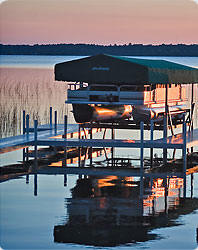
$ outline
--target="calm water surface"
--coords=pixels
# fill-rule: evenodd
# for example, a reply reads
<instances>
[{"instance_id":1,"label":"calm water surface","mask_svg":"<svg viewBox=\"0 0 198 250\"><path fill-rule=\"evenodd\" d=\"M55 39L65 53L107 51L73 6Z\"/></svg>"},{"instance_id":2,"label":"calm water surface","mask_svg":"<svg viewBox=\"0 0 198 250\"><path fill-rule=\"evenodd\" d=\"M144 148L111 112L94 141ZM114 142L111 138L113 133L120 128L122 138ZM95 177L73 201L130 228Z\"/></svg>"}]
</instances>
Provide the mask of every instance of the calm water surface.
<instances>
[{"instance_id":1,"label":"calm water surface","mask_svg":"<svg viewBox=\"0 0 198 250\"><path fill-rule=\"evenodd\" d=\"M153 249L196 249L197 245L196 240L196 233L198 213L198 191L197 186L198 178L198 174L194 174L193 183L191 187L191 176L187 176L187 200L182 199L182 192L183 184L181 178L172 178L168 179L168 195L165 199L165 180L159 178L150 180L145 180L144 185L144 193L142 201L139 195L139 191L140 181L136 177L96 176L87 176L67 175L67 185L63 186L64 180L63 176L45 176L41 175L37 176L37 196L34 195L35 191L34 188L35 176L29 176L29 184L26 184L26 178L15 179L1 184L1 245L3 249L71 249L92 248L93 246L97 249L102 247L106 249L140 249L144 248Z\"/></svg>"},{"instance_id":2,"label":"calm water surface","mask_svg":"<svg viewBox=\"0 0 198 250\"><path fill-rule=\"evenodd\" d=\"M84 248L105 249L197 249L196 230L198 223L198 174L187 175L187 199L183 199L183 178L157 178L146 178L142 181L136 177L101 176L70 175L65 176L53 175L35 175L25 176L1 183L0 200L0 220L1 224L0 228L1 248L6 249L80 249ZM31 123L36 117L40 123L49 123L49 106L58 111L58 121L62 122L63 114L69 114L69 123L73 122L71 107L64 104L66 97L67 83L54 81L53 67L56 63L81 57L53 56L0 56L0 137L20 134L22 130L22 112L24 108L31 117ZM21 150L1 155L0 166L18 162L22 159ZM164 59L192 66L198 67L198 58L169 57ZM115 156L137 156L140 151L135 152L120 149L115 151ZM127 138L137 136L137 132L130 133L127 131L117 132L116 138ZM95 157L94 161L99 161L105 157L101 155L100 159ZM195 124L197 124L197 113L195 113ZM198 90L195 95L198 101Z\"/></svg>"}]
</instances>

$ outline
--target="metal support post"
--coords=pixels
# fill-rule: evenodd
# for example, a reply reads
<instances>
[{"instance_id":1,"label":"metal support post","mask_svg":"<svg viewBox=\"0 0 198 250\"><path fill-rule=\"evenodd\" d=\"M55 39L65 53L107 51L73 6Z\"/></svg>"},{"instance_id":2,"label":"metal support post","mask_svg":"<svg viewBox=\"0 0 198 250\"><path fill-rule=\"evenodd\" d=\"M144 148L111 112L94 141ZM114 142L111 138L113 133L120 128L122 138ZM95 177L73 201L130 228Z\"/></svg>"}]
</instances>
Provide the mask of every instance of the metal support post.
<instances>
[{"instance_id":1,"label":"metal support post","mask_svg":"<svg viewBox=\"0 0 198 250\"><path fill-rule=\"evenodd\" d=\"M191 130L192 133L193 129L193 119L194 105L195 107L194 100L194 84L192 83L191 98L191 114L190 112L191 115L190 120L191 120L190 124ZM191 153L193 153L193 147L191 147Z\"/></svg>"},{"instance_id":2,"label":"metal support post","mask_svg":"<svg viewBox=\"0 0 198 250\"><path fill-rule=\"evenodd\" d=\"M140 201L139 199L140 203L140 207L141 213L143 216L143 198L144 182L143 176L144 172L144 158L143 160L144 154L144 123L143 120L140 124L141 134L141 140L140 157L141 161L140 170Z\"/></svg>"},{"instance_id":3,"label":"metal support post","mask_svg":"<svg viewBox=\"0 0 198 250\"><path fill-rule=\"evenodd\" d=\"M140 178L140 189L139 202L141 214L143 217L143 201L144 187L144 182L143 175L141 175Z\"/></svg>"},{"instance_id":4,"label":"metal support post","mask_svg":"<svg viewBox=\"0 0 198 250\"><path fill-rule=\"evenodd\" d=\"M90 165L92 165L92 154L93 150L91 146L89 151L90 159ZM93 132L92 125L91 123L90 134L90 138L92 141L93 137Z\"/></svg>"},{"instance_id":5,"label":"metal support post","mask_svg":"<svg viewBox=\"0 0 198 250\"><path fill-rule=\"evenodd\" d=\"M64 118L64 135L65 143L66 145L67 141L67 115L65 115ZM67 146L65 145L64 150L64 165L66 168L67 162Z\"/></svg>"},{"instance_id":6,"label":"metal support post","mask_svg":"<svg viewBox=\"0 0 198 250\"><path fill-rule=\"evenodd\" d=\"M27 174L26 177L26 184L29 184L29 174Z\"/></svg>"},{"instance_id":7,"label":"metal support post","mask_svg":"<svg viewBox=\"0 0 198 250\"><path fill-rule=\"evenodd\" d=\"M163 143L167 143L167 118L168 117L164 116L164 121L163 136ZM165 166L167 163L167 148L163 148L163 162Z\"/></svg>"},{"instance_id":8,"label":"metal support post","mask_svg":"<svg viewBox=\"0 0 198 250\"><path fill-rule=\"evenodd\" d=\"M191 198L193 198L193 182L194 176L192 172L191 177Z\"/></svg>"},{"instance_id":9,"label":"metal support post","mask_svg":"<svg viewBox=\"0 0 198 250\"><path fill-rule=\"evenodd\" d=\"M37 196L38 191L37 188L38 190L37 181L37 174L34 174L34 196Z\"/></svg>"},{"instance_id":10,"label":"metal support post","mask_svg":"<svg viewBox=\"0 0 198 250\"><path fill-rule=\"evenodd\" d=\"M151 128L150 137L151 143L153 143L154 135L154 122L155 121L151 120ZM150 159L151 167L153 167L153 145L150 150Z\"/></svg>"},{"instance_id":11,"label":"metal support post","mask_svg":"<svg viewBox=\"0 0 198 250\"><path fill-rule=\"evenodd\" d=\"M144 170L144 158L143 160L144 154L144 122L142 122L140 123L141 135L141 147L140 151L141 149L140 154L141 163L140 170L141 176L143 176Z\"/></svg>"},{"instance_id":12,"label":"metal support post","mask_svg":"<svg viewBox=\"0 0 198 250\"><path fill-rule=\"evenodd\" d=\"M168 105L168 84L166 84L165 99L165 109L164 124L164 142L167 143L167 138L168 122L168 110L169 112ZM163 151L163 162L165 166L167 163L167 148L164 148Z\"/></svg>"},{"instance_id":13,"label":"metal support post","mask_svg":"<svg viewBox=\"0 0 198 250\"><path fill-rule=\"evenodd\" d=\"M25 134L26 130L25 117L25 110L23 110L23 136ZM23 150L23 163L25 160L25 147Z\"/></svg>"},{"instance_id":14,"label":"metal support post","mask_svg":"<svg viewBox=\"0 0 198 250\"><path fill-rule=\"evenodd\" d=\"M66 188L67 184L67 174L64 174L64 185Z\"/></svg>"},{"instance_id":15,"label":"metal support post","mask_svg":"<svg viewBox=\"0 0 198 250\"><path fill-rule=\"evenodd\" d=\"M52 107L50 107L50 129L52 129Z\"/></svg>"},{"instance_id":16,"label":"metal support post","mask_svg":"<svg viewBox=\"0 0 198 250\"><path fill-rule=\"evenodd\" d=\"M168 192L167 183L167 177L165 178L164 178L163 182L164 180L165 194L164 199L165 207L165 211L166 215L168 212L167 199Z\"/></svg>"},{"instance_id":17,"label":"metal support post","mask_svg":"<svg viewBox=\"0 0 198 250\"><path fill-rule=\"evenodd\" d=\"M38 154L37 149L37 133L38 121L36 120L34 120L34 150L35 150L34 154L35 162L34 167L37 168L37 158Z\"/></svg>"},{"instance_id":18,"label":"metal support post","mask_svg":"<svg viewBox=\"0 0 198 250\"><path fill-rule=\"evenodd\" d=\"M26 130L25 117L25 110L23 110L23 133L24 135L26 131L24 130Z\"/></svg>"},{"instance_id":19,"label":"metal support post","mask_svg":"<svg viewBox=\"0 0 198 250\"><path fill-rule=\"evenodd\" d=\"M27 114L26 117L26 133L28 137L29 135L29 114Z\"/></svg>"},{"instance_id":20,"label":"metal support post","mask_svg":"<svg viewBox=\"0 0 198 250\"><path fill-rule=\"evenodd\" d=\"M103 139L105 139L106 131L108 129L105 128L104 130Z\"/></svg>"},{"instance_id":21,"label":"metal support post","mask_svg":"<svg viewBox=\"0 0 198 250\"><path fill-rule=\"evenodd\" d=\"M81 147L78 147L78 167L82 166L81 165ZM81 137L81 125L79 124L78 138L80 141Z\"/></svg>"},{"instance_id":22,"label":"metal support post","mask_svg":"<svg viewBox=\"0 0 198 250\"><path fill-rule=\"evenodd\" d=\"M57 134L57 111L55 111L55 121L54 125L55 135Z\"/></svg>"},{"instance_id":23,"label":"metal support post","mask_svg":"<svg viewBox=\"0 0 198 250\"><path fill-rule=\"evenodd\" d=\"M114 149L112 146L111 151L112 164L112 168L114 165ZM113 123L112 124L111 135L111 139L114 140L115 136L114 132Z\"/></svg>"},{"instance_id":24,"label":"metal support post","mask_svg":"<svg viewBox=\"0 0 198 250\"><path fill-rule=\"evenodd\" d=\"M29 137L29 114L27 114L26 117L26 133L28 139ZM30 160L29 159L29 154L28 156L29 151L29 147L27 147L26 150L26 161Z\"/></svg>"},{"instance_id":25,"label":"metal support post","mask_svg":"<svg viewBox=\"0 0 198 250\"><path fill-rule=\"evenodd\" d=\"M186 174L187 162L186 147L186 123L184 119L183 124L183 172L184 186L183 193L183 197L186 198Z\"/></svg>"}]
</instances>

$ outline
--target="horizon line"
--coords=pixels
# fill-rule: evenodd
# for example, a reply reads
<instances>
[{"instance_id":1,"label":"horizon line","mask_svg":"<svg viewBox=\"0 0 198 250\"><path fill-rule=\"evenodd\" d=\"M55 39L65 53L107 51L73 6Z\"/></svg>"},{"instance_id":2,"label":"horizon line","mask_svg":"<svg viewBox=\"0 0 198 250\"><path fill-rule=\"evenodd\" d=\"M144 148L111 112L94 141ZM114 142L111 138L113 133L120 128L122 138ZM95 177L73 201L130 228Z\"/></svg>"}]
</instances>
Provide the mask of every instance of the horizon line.
<instances>
[{"instance_id":1,"label":"horizon line","mask_svg":"<svg viewBox=\"0 0 198 250\"><path fill-rule=\"evenodd\" d=\"M6 44L0 43L0 45L7 46L38 46L38 45L40 46L45 45L43 46L52 45L86 45L103 46L131 46L135 45L152 46L159 46L166 45L164 46L170 45L174 46L179 45L184 45L189 46L194 45L198 45L198 43L193 43L189 44L183 43L176 43L178 44L172 43L168 43L154 44L148 43L150 44L139 43L135 43L119 44L115 44L117 43L111 44L102 44L86 43L47 43L49 44L45 43L41 44L40 43L28 44Z\"/></svg>"}]
</instances>

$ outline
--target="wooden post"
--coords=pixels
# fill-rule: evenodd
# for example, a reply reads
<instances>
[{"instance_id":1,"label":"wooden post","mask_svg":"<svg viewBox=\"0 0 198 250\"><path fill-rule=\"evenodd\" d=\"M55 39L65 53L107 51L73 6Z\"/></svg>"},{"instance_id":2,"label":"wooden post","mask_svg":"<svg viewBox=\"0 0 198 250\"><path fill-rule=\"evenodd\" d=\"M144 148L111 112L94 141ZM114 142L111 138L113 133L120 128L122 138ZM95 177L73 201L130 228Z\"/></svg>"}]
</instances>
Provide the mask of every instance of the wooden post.
<instances>
[{"instance_id":1,"label":"wooden post","mask_svg":"<svg viewBox=\"0 0 198 250\"><path fill-rule=\"evenodd\" d=\"M184 182L183 193L183 197L186 198L186 173L187 163L186 148L186 125L185 118L184 116L183 127L183 150L182 148L183 154L183 176Z\"/></svg>"},{"instance_id":2,"label":"wooden post","mask_svg":"<svg viewBox=\"0 0 198 250\"><path fill-rule=\"evenodd\" d=\"M52 107L50 107L50 129L52 129Z\"/></svg>"}]
</instances>

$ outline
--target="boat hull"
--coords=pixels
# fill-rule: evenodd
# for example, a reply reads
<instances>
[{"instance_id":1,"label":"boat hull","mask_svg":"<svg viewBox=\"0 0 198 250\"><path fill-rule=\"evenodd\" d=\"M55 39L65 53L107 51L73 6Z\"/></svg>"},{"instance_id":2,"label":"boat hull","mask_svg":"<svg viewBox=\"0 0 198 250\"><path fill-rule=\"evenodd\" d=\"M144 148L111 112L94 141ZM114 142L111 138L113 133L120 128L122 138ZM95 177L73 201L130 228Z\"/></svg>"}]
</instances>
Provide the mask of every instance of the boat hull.
<instances>
[{"instance_id":1,"label":"boat hull","mask_svg":"<svg viewBox=\"0 0 198 250\"><path fill-rule=\"evenodd\" d=\"M93 106L85 104L73 104L73 110L75 121L78 123L82 123L94 121L111 121L111 122L123 119L131 118L132 116L132 106L130 105L111 106L109 105L97 106Z\"/></svg>"}]
</instances>

